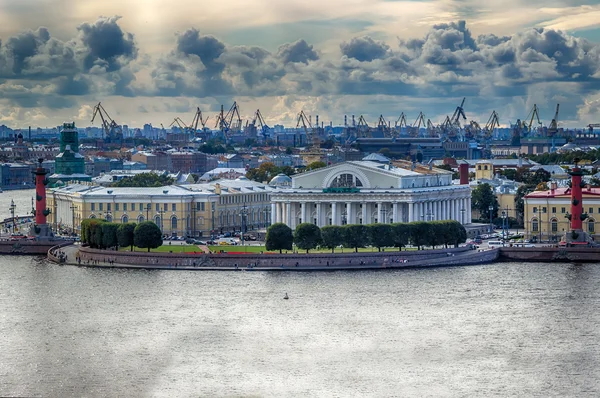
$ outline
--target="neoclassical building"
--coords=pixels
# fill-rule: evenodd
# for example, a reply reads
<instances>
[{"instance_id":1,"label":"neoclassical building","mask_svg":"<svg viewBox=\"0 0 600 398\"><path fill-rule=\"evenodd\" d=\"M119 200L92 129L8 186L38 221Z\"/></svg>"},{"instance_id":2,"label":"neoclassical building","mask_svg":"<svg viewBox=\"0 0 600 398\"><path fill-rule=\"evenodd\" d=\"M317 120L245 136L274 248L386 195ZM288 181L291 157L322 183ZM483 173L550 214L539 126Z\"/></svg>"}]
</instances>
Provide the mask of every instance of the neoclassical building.
<instances>
[{"instance_id":1,"label":"neoclassical building","mask_svg":"<svg viewBox=\"0 0 600 398\"><path fill-rule=\"evenodd\" d=\"M443 220L453 219L465 224L471 223L471 188L467 185L456 185L452 183L452 172L404 161L399 161L392 164L373 161L349 161L293 176L290 188L277 190L271 193L271 210L273 222L282 222L294 229L301 222L312 222L320 227L328 225L361 224Z\"/></svg>"}]
</instances>

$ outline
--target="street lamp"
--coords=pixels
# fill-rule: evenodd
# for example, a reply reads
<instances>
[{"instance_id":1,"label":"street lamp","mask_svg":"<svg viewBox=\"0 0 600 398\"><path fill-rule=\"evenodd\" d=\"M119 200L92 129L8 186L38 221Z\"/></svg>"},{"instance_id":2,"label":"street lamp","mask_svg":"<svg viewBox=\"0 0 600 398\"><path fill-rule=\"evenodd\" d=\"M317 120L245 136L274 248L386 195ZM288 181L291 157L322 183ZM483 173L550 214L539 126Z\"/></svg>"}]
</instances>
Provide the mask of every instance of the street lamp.
<instances>
[{"instance_id":1,"label":"street lamp","mask_svg":"<svg viewBox=\"0 0 600 398\"><path fill-rule=\"evenodd\" d=\"M158 212L160 216L160 223L159 227L161 231L161 234L164 234L163 227L163 214L165 211L161 208Z\"/></svg>"},{"instance_id":2,"label":"street lamp","mask_svg":"<svg viewBox=\"0 0 600 398\"><path fill-rule=\"evenodd\" d=\"M211 208L212 218L211 235L211 239L214 239L214 223L215 225L214 221L215 211L214 202L211 202Z\"/></svg>"},{"instance_id":3,"label":"street lamp","mask_svg":"<svg viewBox=\"0 0 600 398\"><path fill-rule=\"evenodd\" d=\"M149 221L149 212L151 208L151 204L149 202L146 207L146 221Z\"/></svg>"},{"instance_id":4,"label":"street lamp","mask_svg":"<svg viewBox=\"0 0 600 398\"><path fill-rule=\"evenodd\" d=\"M502 220L502 228L503 240L506 240L506 219L507 215L506 211L503 210L501 214Z\"/></svg>"},{"instance_id":5,"label":"street lamp","mask_svg":"<svg viewBox=\"0 0 600 398\"><path fill-rule=\"evenodd\" d=\"M13 199L11 199L11 203L10 208L12 223L12 233L16 232L15 231L16 226L15 221L15 215L14 217L16 206Z\"/></svg>"},{"instance_id":6,"label":"street lamp","mask_svg":"<svg viewBox=\"0 0 600 398\"><path fill-rule=\"evenodd\" d=\"M488 209L489 209L490 215L490 233L492 233L493 229L493 219L492 221L494 206L490 205Z\"/></svg>"},{"instance_id":7,"label":"street lamp","mask_svg":"<svg viewBox=\"0 0 600 398\"><path fill-rule=\"evenodd\" d=\"M74 236L76 235L75 230L76 230L75 223L75 209L77 208L73 203L70 207L70 208L72 211L72 236Z\"/></svg>"},{"instance_id":8,"label":"street lamp","mask_svg":"<svg viewBox=\"0 0 600 398\"><path fill-rule=\"evenodd\" d=\"M245 224L245 219L247 212L247 207L244 202L241 211L241 230L240 237L241 235L242 246L244 246L244 242Z\"/></svg>"}]
</instances>

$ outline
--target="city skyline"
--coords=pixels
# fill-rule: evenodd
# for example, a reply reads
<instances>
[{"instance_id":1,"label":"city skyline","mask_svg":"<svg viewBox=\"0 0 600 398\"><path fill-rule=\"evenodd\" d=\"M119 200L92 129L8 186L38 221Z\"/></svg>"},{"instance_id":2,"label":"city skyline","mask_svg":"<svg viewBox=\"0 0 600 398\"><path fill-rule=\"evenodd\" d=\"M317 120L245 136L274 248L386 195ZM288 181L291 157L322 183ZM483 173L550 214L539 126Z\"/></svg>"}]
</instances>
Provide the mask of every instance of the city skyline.
<instances>
[{"instance_id":1,"label":"city skyline","mask_svg":"<svg viewBox=\"0 0 600 398\"><path fill-rule=\"evenodd\" d=\"M207 1L202 8L187 0L174 5L164 0L119 2L115 1L78 3L72 0L25 1L5 0L0 6L0 123L16 128L30 126L49 127L73 120L80 127L90 126L93 106L100 101L118 124L168 126L176 116L190 123L197 106L210 118L206 127L213 128L221 103L227 111L236 100L246 120L259 108L269 125L295 126L295 117L300 110L327 123L342 125L344 115L364 115L370 125L376 125L380 113L393 124L403 111L410 125L421 111L435 123L440 123L466 96L465 113L470 119L485 123L493 109L498 112L502 126L526 117L535 103L540 108L542 121L546 126L553 117L556 105L560 102L559 127L579 127L600 122L600 5L587 5L568 0L547 2L514 0L489 2L440 0L426 1L361 0L351 1L334 0L326 3L291 1L279 4L260 1L251 6L235 0Z\"/></svg>"}]
</instances>

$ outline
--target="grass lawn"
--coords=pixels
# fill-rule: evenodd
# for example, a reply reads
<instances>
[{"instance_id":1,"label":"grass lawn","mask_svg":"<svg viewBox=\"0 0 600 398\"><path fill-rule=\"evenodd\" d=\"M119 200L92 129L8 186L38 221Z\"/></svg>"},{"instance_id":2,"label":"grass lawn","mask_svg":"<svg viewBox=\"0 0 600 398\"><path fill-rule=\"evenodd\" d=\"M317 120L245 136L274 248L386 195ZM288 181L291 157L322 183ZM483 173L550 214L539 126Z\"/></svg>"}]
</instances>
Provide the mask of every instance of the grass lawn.
<instances>
[{"instance_id":1,"label":"grass lawn","mask_svg":"<svg viewBox=\"0 0 600 398\"><path fill-rule=\"evenodd\" d=\"M199 246L195 245L164 245L155 249L151 249L150 252L168 253L172 251L173 253L192 252L202 252ZM134 252L147 252L147 249L145 249L134 247ZM130 251L129 247L125 248L120 248L120 251Z\"/></svg>"},{"instance_id":2,"label":"grass lawn","mask_svg":"<svg viewBox=\"0 0 600 398\"><path fill-rule=\"evenodd\" d=\"M218 253L221 250L225 252L248 253L255 253L266 252L265 246L243 246L239 245L235 246L231 245L217 245L213 246L209 246L210 251ZM350 253L354 252L354 249L344 248L336 248L334 253ZM310 253L331 253L331 249L321 249L319 250L310 250L309 254ZM361 252L378 252L377 248L359 248L358 251ZM387 248L384 250L392 252L396 252L399 250L396 248ZM307 252L304 250L298 250L299 255ZM416 248L408 248L408 250L416 250ZM278 253L278 251L273 251L273 253ZM283 253L287 252L284 249ZM403 252L405 249L403 247Z\"/></svg>"}]
</instances>

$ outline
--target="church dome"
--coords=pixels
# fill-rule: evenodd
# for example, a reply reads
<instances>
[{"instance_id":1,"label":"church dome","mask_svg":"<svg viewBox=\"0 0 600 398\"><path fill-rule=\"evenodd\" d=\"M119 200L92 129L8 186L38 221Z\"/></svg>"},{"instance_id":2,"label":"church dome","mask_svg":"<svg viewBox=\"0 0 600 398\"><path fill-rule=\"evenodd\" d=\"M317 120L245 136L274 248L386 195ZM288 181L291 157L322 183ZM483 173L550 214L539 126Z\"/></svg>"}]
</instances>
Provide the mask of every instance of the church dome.
<instances>
[{"instance_id":1,"label":"church dome","mask_svg":"<svg viewBox=\"0 0 600 398\"><path fill-rule=\"evenodd\" d=\"M288 176L282 173L278 174L278 175L271 179L270 183L269 181L269 186L286 187L291 187L292 181L292 179Z\"/></svg>"}]
</instances>

